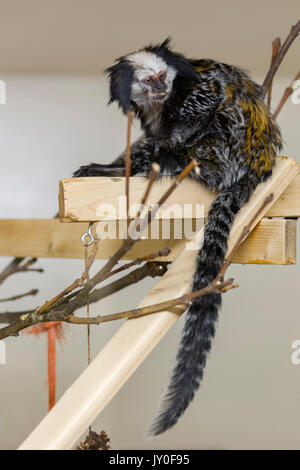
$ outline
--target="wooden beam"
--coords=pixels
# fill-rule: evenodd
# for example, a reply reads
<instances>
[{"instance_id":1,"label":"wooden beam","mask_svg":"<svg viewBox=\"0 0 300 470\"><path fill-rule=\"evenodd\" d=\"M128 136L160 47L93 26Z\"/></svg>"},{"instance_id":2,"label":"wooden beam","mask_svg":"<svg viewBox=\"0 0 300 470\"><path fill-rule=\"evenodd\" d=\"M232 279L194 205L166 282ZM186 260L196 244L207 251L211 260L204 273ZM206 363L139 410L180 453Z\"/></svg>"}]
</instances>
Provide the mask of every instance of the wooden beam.
<instances>
[{"instance_id":1,"label":"wooden beam","mask_svg":"<svg viewBox=\"0 0 300 470\"><path fill-rule=\"evenodd\" d=\"M123 178L91 177L93 178L64 179L60 181L59 190L59 217L62 222L74 222L103 220L104 214L102 210L106 204L110 206L111 220L126 220L126 202L124 194L125 183ZM173 192L167 201L169 207L180 202L181 209L184 204L190 204L194 209L196 204L204 206L204 217L216 195L198 183L187 179ZM270 210L267 216L292 217L300 217L300 172ZM131 204L139 204L145 189L145 177L132 177L130 187L130 194ZM155 204L170 185L170 179L166 177L154 184L149 199L148 205ZM167 210L158 215L162 218L183 218L179 210L175 216ZM286 160L286 157L279 157L278 162Z\"/></svg>"},{"instance_id":2,"label":"wooden beam","mask_svg":"<svg viewBox=\"0 0 300 470\"><path fill-rule=\"evenodd\" d=\"M177 320L180 309L167 311L126 321L113 337L57 403L20 447L21 450L40 449L70 449L82 434L114 396L162 338ZM233 225L230 235L229 244L229 251L237 243L245 226L251 225L251 230L268 211L294 177L298 170L294 162L284 161L275 169L272 179L257 188L250 202L242 208ZM185 249L175 261L167 272L141 302L138 307L145 306L175 298L189 291L195 263L196 252ZM274 199L257 215L258 211L269 194L274 193Z\"/></svg>"},{"instance_id":3,"label":"wooden beam","mask_svg":"<svg viewBox=\"0 0 300 470\"><path fill-rule=\"evenodd\" d=\"M61 224L57 218L47 220L0 220L0 256L12 256L45 258L83 258L84 252L81 242L81 237L88 229L88 223ZM296 220L290 219L273 219L263 218L247 239L238 249L233 259L233 263L250 264L296 264ZM181 241L174 239L172 231L170 239L148 239L135 244L132 250L128 252L124 259L131 260L162 249L166 247L171 248L169 257L159 258L163 261L174 261L182 249ZM120 246L123 241L107 239L100 241L97 259L108 259Z\"/></svg>"},{"instance_id":4,"label":"wooden beam","mask_svg":"<svg viewBox=\"0 0 300 470\"><path fill-rule=\"evenodd\" d=\"M234 263L260 264L283 265L289 265L296 264L296 233L297 221L294 219L273 219L263 218L243 243L237 249L234 256Z\"/></svg>"}]
</instances>

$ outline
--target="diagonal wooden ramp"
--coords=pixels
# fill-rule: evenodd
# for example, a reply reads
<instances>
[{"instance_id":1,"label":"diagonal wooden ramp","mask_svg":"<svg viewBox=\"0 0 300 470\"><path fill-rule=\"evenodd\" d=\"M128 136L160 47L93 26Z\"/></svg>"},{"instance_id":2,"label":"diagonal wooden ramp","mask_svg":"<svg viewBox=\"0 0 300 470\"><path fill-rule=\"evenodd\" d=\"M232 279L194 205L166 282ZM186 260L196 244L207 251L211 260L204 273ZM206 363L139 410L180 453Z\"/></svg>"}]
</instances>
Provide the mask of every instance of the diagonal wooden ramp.
<instances>
[{"instance_id":1,"label":"diagonal wooden ramp","mask_svg":"<svg viewBox=\"0 0 300 470\"><path fill-rule=\"evenodd\" d=\"M103 409L143 361L176 321L181 312L178 307L177 311L167 311L126 321L93 361L65 393L55 406L46 416L20 447L20 449L71 449L85 430ZM233 225L230 236L229 245L229 251L238 240L245 226L252 222L251 230L264 215L270 211L271 207L298 173L298 165L294 160L286 158L280 158L271 179L258 187L250 201L240 212ZM191 278L193 274L196 251L187 249L183 240L181 253L167 272L147 295L139 305L141 307L177 297L189 291ZM253 221L254 216L262 205L265 199L271 192L274 196L272 200Z\"/></svg>"}]
</instances>

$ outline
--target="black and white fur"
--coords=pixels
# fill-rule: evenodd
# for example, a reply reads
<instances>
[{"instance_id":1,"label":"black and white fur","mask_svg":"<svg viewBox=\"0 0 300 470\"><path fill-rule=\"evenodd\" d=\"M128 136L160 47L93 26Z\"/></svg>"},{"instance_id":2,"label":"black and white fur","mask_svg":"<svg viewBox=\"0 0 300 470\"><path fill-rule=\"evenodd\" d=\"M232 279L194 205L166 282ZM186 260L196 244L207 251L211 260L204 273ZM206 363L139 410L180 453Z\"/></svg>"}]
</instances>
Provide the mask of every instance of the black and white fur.
<instances>
[{"instance_id":1,"label":"black and white fur","mask_svg":"<svg viewBox=\"0 0 300 470\"><path fill-rule=\"evenodd\" d=\"M132 145L132 175L149 175L154 161L159 163L162 174L176 175L185 168L191 159L198 160L200 173L193 172L190 176L212 189L219 192L209 211L204 233L204 242L197 258L192 289L197 290L205 286L215 278L221 267L225 257L230 230L236 215L249 198L259 183L264 181L271 175L277 153L281 148L281 138L279 130L264 104L260 94L260 88L242 71L236 67L208 59L192 60L170 50L168 39L159 45L146 47L136 52L120 58L107 71L110 81L110 102L116 101L125 113L130 108L140 120L145 137ZM193 301L187 312L184 328L168 390L160 413L151 430L153 435L162 433L174 425L192 400L201 382L215 329L221 302L221 295L207 295ZM124 174L124 154L110 165L93 164L79 168L74 177Z\"/></svg>"}]
</instances>

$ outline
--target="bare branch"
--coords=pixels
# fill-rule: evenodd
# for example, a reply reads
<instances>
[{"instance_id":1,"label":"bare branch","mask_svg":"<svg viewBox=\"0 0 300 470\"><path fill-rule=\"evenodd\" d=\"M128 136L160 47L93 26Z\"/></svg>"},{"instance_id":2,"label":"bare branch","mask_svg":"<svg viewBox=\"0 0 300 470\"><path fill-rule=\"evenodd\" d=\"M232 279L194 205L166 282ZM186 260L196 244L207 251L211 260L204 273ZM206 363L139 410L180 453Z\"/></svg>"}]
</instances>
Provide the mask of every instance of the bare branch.
<instances>
[{"instance_id":1,"label":"bare branch","mask_svg":"<svg viewBox=\"0 0 300 470\"><path fill-rule=\"evenodd\" d=\"M147 187L141 201L141 208L145 205L148 199L148 197L152 188L153 184L155 181L160 171L160 167L157 163L153 163L152 166L152 171L151 171L147 186ZM141 213L141 209L138 213L137 218L139 218Z\"/></svg>"},{"instance_id":2,"label":"bare branch","mask_svg":"<svg viewBox=\"0 0 300 470\"><path fill-rule=\"evenodd\" d=\"M33 289L28 292L26 292L22 294L16 295L8 298L0 299L0 302L5 302L17 300L24 297L29 296L33 296L37 294L38 293L38 289Z\"/></svg>"},{"instance_id":3,"label":"bare branch","mask_svg":"<svg viewBox=\"0 0 300 470\"><path fill-rule=\"evenodd\" d=\"M293 86L292 86L295 81L300 79L300 71L299 71L291 83L285 90L283 95L280 101L273 114L273 118L276 119L281 110L286 102L293 92Z\"/></svg>"},{"instance_id":4,"label":"bare branch","mask_svg":"<svg viewBox=\"0 0 300 470\"><path fill-rule=\"evenodd\" d=\"M11 324L19 320L22 315L33 313L36 310L27 310L25 311L18 311L12 312L8 311L6 312L0 313L0 323L5 324Z\"/></svg>"},{"instance_id":5,"label":"bare branch","mask_svg":"<svg viewBox=\"0 0 300 470\"><path fill-rule=\"evenodd\" d=\"M108 277L112 276L119 273L123 271L131 268L136 265L138 265L146 261L149 261L159 257L165 257L169 255L171 251L170 249L166 248L162 249L157 252L151 253L140 258L137 258L131 262L127 263L124 265L110 272Z\"/></svg>"},{"instance_id":6,"label":"bare branch","mask_svg":"<svg viewBox=\"0 0 300 470\"><path fill-rule=\"evenodd\" d=\"M45 271L41 268L31 268L31 267L37 260L36 258L32 258L28 260L23 264L21 264L24 260L24 258L20 257L15 257L8 265L0 274L0 285L11 275L21 272L39 272L41 273Z\"/></svg>"},{"instance_id":7,"label":"bare branch","mask_svg":"<svg viewBox=\"0 0 300 470\"><path fill-rule=\"evenodd\" d=\"M10 323L9 327L0 328L0 340L10 336L16 336L22 330L37 323L46 321L63 321L77 309L86 306L86 297L83 297L74 304L72 304L73 311L69 312L71 302L68 302L73 296L79 294L74 292L68 297L60 300L64 302L59 306L59 302L48 311L41 314L38 313L38 309L21 312L10 312L0 313L0 323ZM129 273L123 277L103 287L93 290L89 295L89 302L94 303L123 289L142 280L149 276L153 277L165 275L168 263L148 262L143 266ZM68 311L66 311L66 306L68 306Z\"/></svg>"},{"instance_id":8,"label":"bare branch","mask_svg":"<svg viewBox=\"0 0 300 470\"><path fill-rule=\"evenodd\" d=\"M248 225L244 227L240 236L229 253L224 261L220 271L219 272L216 279L220 281L222 280L225 274L225 273L232 262L233 257L235 252L238 247L245 239L249 234L251 230L252 225L259 215L264 208L272 201L274 197L273 193L270 193L265 199L262 204L252 218Z\"/></svg>"},{"instance_id":9,"label":"bare branch","mask_svg":"<svg viewBox=\"0 0 300 470\"><path fill-rule=\"evenodd\" d=\"M43 306L38 309L38 313L40 314L48 310L52 307L57 304L59 300L63 298L69 294L77 288L82 286L88 277L89 270L93 263L95 259L98 249L98 244L99 240L95 239L91 255L89 257L86 262L85 269L81 277L77 279L71 284L61 292L50 300L46 302Z\"/></svg>"},{"instance_id":10,"label":"bare branch","mask_svg":"<svg viewBox=\"0 0 300 470\"><path fill-rule=\"evenodd\" d=\"M129 207L130 203L129 194L130 176L131 172L131 154L130 150L131 136L131 130L133 117L134 113L132 111L128 111L127 114L128 123L127 128L127 139L126 152L125 165L126 187L126 196L127 212L127 216L129 222Z\"/></svg>"},{"instance_id":11,"label":"bare branch","mask_svg":"<svg viewBox=\"0 0 300 470\"><path fill-rule=\"evenodd\" d=\"M271 64L270 66L272 67L274 63L274 61L280 49L281 45L281 41L279 37L276 37L272 43L272 53ZM268 92L267 101L268 108L270 111L271 105L272 85L273 81L274 80L272 80L268 89Z\"/></svg>"},{"instance_id":12,"label":"bare branch","mask_svg":"<svg viewBox=\"0 0 300 470\"><path fill-rule=\"evenodd\" d=\"M282 61L293 42L299 34L300 30L300 19L295 26L294 24L291 29L289 34L281 47L275 57L272 65L271 65L263 83L261 93L263 98L264 98Z\"/></svg>"},{"instance_id":13,"label":"bare branch","mask_svg":"<svg viewBox=\"0 0 300 470\"><path fill-rule=\"evenodd\" d=\"M231 289L238 287L238 285L233 283L233 279L229 279L221 283L217 281L209 284L204 288L168 301L161 302L153 305L114 314L87 318L71 316L70 318L66 320L68 323L75 324L97 324L126 318L134 318L155 313L162 311L169 310L177 306L182 306L181 313L185 310L192 300L207 295L224 293Z\"/></svg>"},{"instance_id":14,"label":"bare branch","mask_svg":"<svg viewBox=\"0 0 300 470\"><path fill-rule=\"evenodd\" d=\"M109 258L105 265L88 281L84 285L83 289L79 292L78 296L84 296L94 288L98 284L107 278L108 275L121 258L125 255L140 238L143 232L148 225L155 217L160 207L170 195L189 173L197 166L197 162L193 160L174 180L170 187L160 199L153 209L149 210L143 220L138 223L136 228L137 238L134 239L129 236L123 243L113 256ZM74 299L73 302L74 302L79 299ZM136 223L137 219L132 222Z\"/></svg>"}]
</instances>

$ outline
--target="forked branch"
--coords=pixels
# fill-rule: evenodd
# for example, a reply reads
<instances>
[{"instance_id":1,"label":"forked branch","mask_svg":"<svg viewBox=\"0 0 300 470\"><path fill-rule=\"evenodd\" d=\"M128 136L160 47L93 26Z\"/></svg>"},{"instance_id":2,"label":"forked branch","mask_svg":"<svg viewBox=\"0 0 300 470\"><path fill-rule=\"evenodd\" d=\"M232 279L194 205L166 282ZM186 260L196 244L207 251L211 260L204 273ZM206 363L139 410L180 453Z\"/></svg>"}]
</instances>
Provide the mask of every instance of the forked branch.
<instances>
[{"instance_id":1,"label":"forked branch","mask_svg":"<svg viewBox=\"0 0 300 470\"><path fill-rule=\"evenodd\" d=\"M270 86L279 67L286 54L293 42L299 34L300 30L300 19L296 24L292 26L289 34L284 42L277 52L277 53L272 62L269 70L262 85L262 89L261 93L263 98L265 97Z\"/></svg>"}]
</instances>

